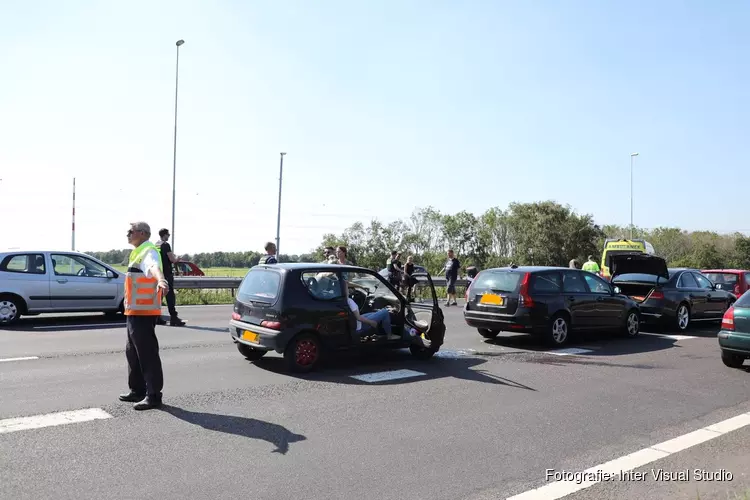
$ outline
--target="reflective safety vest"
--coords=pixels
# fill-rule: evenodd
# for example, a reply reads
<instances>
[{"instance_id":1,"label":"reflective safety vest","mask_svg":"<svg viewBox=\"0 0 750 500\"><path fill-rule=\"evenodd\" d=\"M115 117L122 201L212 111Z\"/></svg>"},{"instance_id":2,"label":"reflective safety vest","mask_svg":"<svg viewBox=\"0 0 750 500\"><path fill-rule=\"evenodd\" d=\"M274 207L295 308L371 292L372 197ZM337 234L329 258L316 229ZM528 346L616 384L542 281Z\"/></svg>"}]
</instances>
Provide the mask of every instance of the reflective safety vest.
<instances>
[{"instance_id":1,"label":"reflective safety vest","mask_svg":"<svg viewBox=\"0 0 750 500\"><path fill-rule=\"evenodd\" d=\"M131 252L125 280L124 314L136 316L161 316L162 293L156 278L149 278L137 267L143 260L148 251L154 249L157 254L157 264L162 268L159 248L150 242L146 241Z\"/></svg>"},{"instance_id":2,"label":"reflective safety vest","mask_svg":"<svg viewBox=\"0 0 750 500\"><path fill-rule=\"evenodd\" d=\"M597 263L592 261L588 261L582 266L582 270L591 272L595 273L600 271L599 267Z\"/></svg>"},{"instance_id":3,"label":"reflective safety vest","mask_svg":"<svg viewBox=\"0 0 750 500\"><path fill-rule=\"evenodd\" d=\"M269 264L275 264L278 262L277 261L274 255L268 255L268 254L260 257L258 265Z\"/></svg>"}]
</instances>

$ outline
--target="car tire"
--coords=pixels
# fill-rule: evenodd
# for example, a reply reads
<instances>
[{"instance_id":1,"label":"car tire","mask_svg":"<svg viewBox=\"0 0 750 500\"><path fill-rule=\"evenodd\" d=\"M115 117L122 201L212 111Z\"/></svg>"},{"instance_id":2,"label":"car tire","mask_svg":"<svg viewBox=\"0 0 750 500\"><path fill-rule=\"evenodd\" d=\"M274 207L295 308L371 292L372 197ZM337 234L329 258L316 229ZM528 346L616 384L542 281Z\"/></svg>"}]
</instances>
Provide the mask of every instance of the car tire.
<instances>
[{"instance_id":1,"label":"car tire","mask_svg":"<svg viewBox=\"0 0 750 500\"><path fill-rule=\"evenodd\" d=\"M237 347L238 351L246 358L251 361L256 361L261 359L269 351L257 349L238 342Z\"/></svg>"},{"instance_id":2,"label":"car tire","mask_svg":"<svg viewBox=\"0 0 750 500\"><path fill-rule=\"evenodd\" d=\"M623 327L623 333L626 337L633 338L637 337L640 332L640 315L637 310L633 309L627 312L625 323Z\"/></svg>"},{"instance_id":3,"label":"car tire","mask_svg":"<svg viewBox=\"0 0 750 500\"><path fill-rule=\"evenodd\" d=\"M567 315L558 313L552 317L548 326L545 340L551 345L560 347L567 344L570 337L570 321Z\"/></svg>"},{"instance_id":4,"label":"car tire","mask_svg":"<svg viewBox=\"0 0 750 500\"><path fill-rule=\"evenodd\" d=\"M496 338L499 334L501 330L494 330L483 328L478 328L478 331L481 336L487 339L492 339Z\"/></svg>"},{"instance_id":5,"label":"car tire","mask_svg":"<svg viewBox=\"0 0 750 500\"><path fill-rule=\"evenodd\" d=\"M311 333L301 333L292 339L288 344L284 352L284 358L287 369L292 372L299 373L307 373L313 371L319 366L322 355L322 345L318 336Z\"/></svg>"},{"instance_id":6,"label":"car tire","mask_svg":"<svg viewBox=\"0 0 750 500\"><path fill-rule=\"evenodd\" d=\"M675 322L675 326L678 331L685 331L690 327L691 313L690 308L688 304L683 302L679 304L676 313Z\"/></svg>"},{"instance_id":7,"label":"car tire","mask_svg":"<svg viewBox=\"0 0 750 500\"><path fill-rule=\"evenodd\" d=\"M419 360L424 361L431 359L437 351L437 349L430 347L424 347L416 345L411 345L409 348L411 353L415 358Z\"/></svg>"},{"instance_id":8,"label":"car tire","mask_svg":"<svg viewBox=\"0 0 750 500\"><path fill-rule=\"evenodd\" d=\"M13 295L7 296L0 296L0 326L9 326L15 324L19 319L21 315L21 312L24 308L23 300Z\"/></svg>"},{"instance_id":9,"label":"car tire","mask_svg":"<svg viewBox=\"0 0 750 500\"><path fill-rule=\"evenodd\" d=\"M721 358L724 365L731 368L741 368L743 365L745 357L723 351L721 353Z\"/></svg>"}]
</instances>

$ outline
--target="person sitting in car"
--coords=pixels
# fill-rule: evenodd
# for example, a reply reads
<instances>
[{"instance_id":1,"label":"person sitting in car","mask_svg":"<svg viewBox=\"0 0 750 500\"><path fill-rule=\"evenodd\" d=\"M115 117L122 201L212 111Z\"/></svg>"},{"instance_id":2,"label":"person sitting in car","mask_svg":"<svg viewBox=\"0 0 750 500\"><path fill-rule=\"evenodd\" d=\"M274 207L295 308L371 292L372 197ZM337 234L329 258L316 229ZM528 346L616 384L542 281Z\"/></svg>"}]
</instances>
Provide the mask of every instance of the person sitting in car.
<instances>
[{"instance_id":1,"label":"person sitting in car","mask_svg":"<svg viewBox=\"0 0 750 500\"><path fill-rule=\"evenodd\" d=\"M392 327L391 323L390 312L388 308L381 309L370 313L361 314L359 308L354 300L348 296L348 285L350 284L343 280L342 284L347 301L349 307L356 319L356 333L362 337L370 335L389 336L392 334ZM381 327L384 333L380 332Z\"/></svg>"}]
</instances>

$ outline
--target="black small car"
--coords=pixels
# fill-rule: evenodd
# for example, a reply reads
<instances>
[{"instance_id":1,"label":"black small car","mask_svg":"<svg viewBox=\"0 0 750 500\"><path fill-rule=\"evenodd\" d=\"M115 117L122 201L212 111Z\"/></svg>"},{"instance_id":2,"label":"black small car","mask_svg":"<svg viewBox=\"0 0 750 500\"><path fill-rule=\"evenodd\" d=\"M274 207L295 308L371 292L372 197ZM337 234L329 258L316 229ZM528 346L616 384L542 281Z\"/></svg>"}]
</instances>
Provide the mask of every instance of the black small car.
<instances>
[{"instance_id":1,"label":"black small car","mask_svg":"<svg viewBox=\"0 0 750 500\"><path fill-rule=\"evenodd\" d=\"M361 267L333 264L297 263L254 266L242 280L236 298L229 331L240 353L250 360L258 360L271 350L283 354L287 369L296 372L309 372L318 367L326 352L353 349L358 350L382 347L395 348L409 348L414 356L421 359L430 359L443 344L445 333L444 317L430 275L423 273L414 275L419 287L425 287L431 295L431 300L426 303L411 303L378 273ZM382 330L365 337L357 328L357 321L346 298L351 298L362 314L388 309L393 334L385 336ZM343 294L342 279L347 281L348 297Z\"/></svg>"},{"instance_id":2,"label":"black small car","mask_svg":"<svg viewBox=\"0 0 750 500\"><path fill-rule=\"evenodd\" d=\"M623 293L638 302L644 321L658 326L672 327L679 331L685 331L693 321L719 321L727 309L736 301L737 297L732 293L719 288L697 269L677 268L668 268L665 260L657 256L639 253L635 254L613 255L610 270L612 275L611 282Z\"/></svg>"},{"instance_id":3,"label":"black small car","mask_svg":"<svg viewBox=\"0 0 750 500\"><path fill-rule=\"evenodd\" d=\"M557 267L524 267L512 266L507 268L497 268L481 271L475 278L467 291L467 300L464 310L464 319L469 326L476 328L484 338L494 338L502 331L523 332L540 335L551 344L557 346L566 344L572 330L620 330L631 338L639 334L640 317L638 305L632 299L616 293L610 284L595 274L577 269Z\"/></svg>"}]
</instances>

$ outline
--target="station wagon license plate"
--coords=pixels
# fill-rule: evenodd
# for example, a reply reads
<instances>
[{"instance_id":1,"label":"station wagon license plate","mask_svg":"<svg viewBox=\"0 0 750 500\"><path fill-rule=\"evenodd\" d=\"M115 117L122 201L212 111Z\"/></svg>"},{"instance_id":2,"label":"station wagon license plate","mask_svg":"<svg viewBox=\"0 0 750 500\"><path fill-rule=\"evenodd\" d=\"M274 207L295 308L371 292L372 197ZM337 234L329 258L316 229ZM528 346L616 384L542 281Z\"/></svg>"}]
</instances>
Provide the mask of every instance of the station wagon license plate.
<instances>
[{"instance_id":1,"label":"station wagon license plate","mask_svg":"<svg viewBox=\"0 0 750 500\"><path fill-rule=\"evenodd\" d=\"M492 305L496 305L500 306L504 305L504 297L494 294L483 294L480 300L480 304Z\"/></svg>"},{"instance_id":2,"label":"station wagon license plate","mask_svg":"<svg viewBox=\"0 0 750 500\"><path fill-rule=\"evenodd\" d=\"M240 337L244 340L257 343L259 339L259 334L245 330Z\"/></svg>"}]
</instances>

